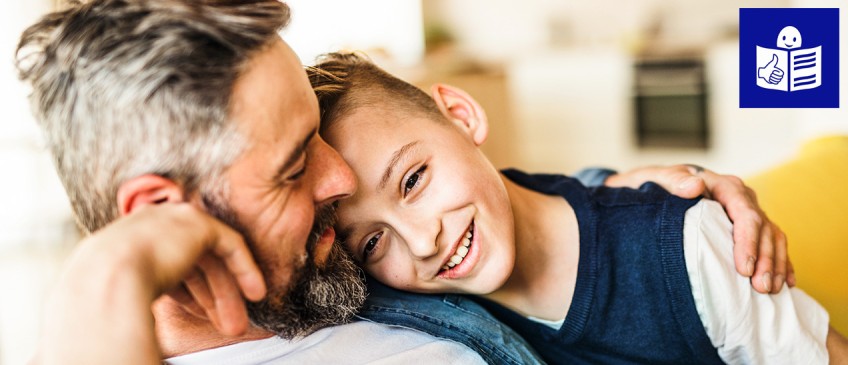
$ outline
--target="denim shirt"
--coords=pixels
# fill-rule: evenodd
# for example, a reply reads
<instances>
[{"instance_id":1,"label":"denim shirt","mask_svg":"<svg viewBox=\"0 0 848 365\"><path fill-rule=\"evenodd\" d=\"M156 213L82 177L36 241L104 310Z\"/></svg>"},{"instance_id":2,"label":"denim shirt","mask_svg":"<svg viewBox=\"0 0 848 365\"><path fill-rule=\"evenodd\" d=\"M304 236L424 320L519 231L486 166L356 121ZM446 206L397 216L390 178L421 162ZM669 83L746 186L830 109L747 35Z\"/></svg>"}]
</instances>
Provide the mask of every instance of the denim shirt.
<instances>
[{"instance_id":1,"label":"denim shirt","mask_svg":"<svg viewBox=\"0 0 848 365\"><path fill-rule=\"evenodd\" d=\"M545 363L534 349L516 332L493 317L488 311L468 297L454 294L443 294L433 295L409 293L390 288L369 277L366 281L369 289L369 294L364 306L358 315L359 319L409 328L421 331L437 337L462 343L480 354L483 359L491 364L541 364ZM602 185L606 178L616 172L611 170L594 168L581 171L574 176L585 185L592 186Z\"/></svg>"},{"instance_id":2,"label":"denim shirt","mask_svg":"<svg viewBox=\"0 0 848 365\"><path fill-rule=\"evenodd\" d=\"M400 291L388 287L369 277L366 281L369 293L364 306L358 314L358 319L415 329L437 337L462 343L475 351L489 364L541 364L545 363L526 341L509 327L497 320L485 309L467 297L454 294L419 294Z\"/></svg>"}]
</instances>

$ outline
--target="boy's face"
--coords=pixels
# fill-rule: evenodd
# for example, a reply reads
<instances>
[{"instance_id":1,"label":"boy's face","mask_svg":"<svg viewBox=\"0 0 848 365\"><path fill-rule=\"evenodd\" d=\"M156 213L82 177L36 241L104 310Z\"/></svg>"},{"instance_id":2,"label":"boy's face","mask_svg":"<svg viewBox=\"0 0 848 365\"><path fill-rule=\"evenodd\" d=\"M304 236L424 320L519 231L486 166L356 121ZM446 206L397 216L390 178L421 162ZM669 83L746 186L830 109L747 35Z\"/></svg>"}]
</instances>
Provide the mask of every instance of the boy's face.
<instances>
[{"instance_id":1,"label":"boy's face","mask_svg":"<svg viewBox=\"0 0 848 365\"><path fill-rule=\"evenodd\" d=\"M507 194L500 175L477 147L468 128L445 120L436 121L393 108L385 103L360 108L332 123L324 132L324 137L352 167L358 179L359 188L355 195L339 203L339 228L346 245L368 273L389 286L417 292L458 292L482 294L491 292L500 287L512 272L515 254L513 218Z\"/></svg>"}]
</instances>

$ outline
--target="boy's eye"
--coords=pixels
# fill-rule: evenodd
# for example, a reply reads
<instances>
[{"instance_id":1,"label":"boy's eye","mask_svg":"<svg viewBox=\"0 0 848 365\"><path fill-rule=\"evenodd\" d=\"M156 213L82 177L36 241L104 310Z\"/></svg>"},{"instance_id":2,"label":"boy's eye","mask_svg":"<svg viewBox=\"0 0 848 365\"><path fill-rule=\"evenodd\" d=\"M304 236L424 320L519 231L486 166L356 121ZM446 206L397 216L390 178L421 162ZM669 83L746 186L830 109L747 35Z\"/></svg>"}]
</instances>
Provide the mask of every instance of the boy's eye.
<instances>
[{"instance_id":1,"label":"boy's eye","mask_svg":"<svg viewBox=\"0 0 848 365\"><path fill-rule=\"evenodd\" d=\"M368 240L364 246L363 251L363 261L367 260L373 251L377 246L381 237L384 234L381 232L368 239Z\"/></svg>"},{"instance_id":2,"label":"boy's eye","mask_svg":"<svg viewBox=\"0 0 848 365\"><path fill-rule=\"evenodd\" d=\"M403 193L404 197L418 184L421 179L421 176L428 166L424 164L421 168L411 175L409 177L404 184L404 189Z\"/></svg>"}]
</instances>

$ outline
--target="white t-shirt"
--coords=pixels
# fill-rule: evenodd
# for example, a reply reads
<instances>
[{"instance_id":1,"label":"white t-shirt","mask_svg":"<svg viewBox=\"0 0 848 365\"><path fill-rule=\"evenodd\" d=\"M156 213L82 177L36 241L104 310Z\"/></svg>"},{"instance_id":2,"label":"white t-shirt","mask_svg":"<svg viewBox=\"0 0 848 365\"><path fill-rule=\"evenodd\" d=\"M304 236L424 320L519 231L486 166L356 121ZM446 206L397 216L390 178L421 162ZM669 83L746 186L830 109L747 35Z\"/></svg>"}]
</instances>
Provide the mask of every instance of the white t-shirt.
<instances>
[{"instance_id":1,"label":"white t-shirt","mask_svg":"<svg viewBox=\"0 0 848 365\"><path fill-rule=\"evenodd\" d=\"M363 321L325 328L303 338L290 341L275 336L265 339L240 343L202 351L167 359L164 364L177 365L187 365L200 364L206 365L273 364L404 364L486 364L476 352L461 344L451 341L443 340L415 330Z\"/></svg>"},{"instance_id":2,"label":"white t-shirt","mask_svg":"<svg viewBox=\"0 0 848 365\"><path fill-rule=\"evenodd\" d=\"M826 345L829 317L825 309L800 289L784 287L778 294L765 295L757 293L752 287L749 279L738 274L735 268L733 252L732 225L719 203L703 199L686 211L683 232L684 256L695 305L708 336L724 362L730 364L828 364L828 356ZM552 321L531 317L527 318L556 329L560 328L565 320Z\"/></svg>"},{"instance_id":3,"label":"white t-shirt","mask_svg":"<svg viewBox=\"0 0 848 365\"><path fill-rule=\"evenodd\" d=\"M684 252L687 269L696 307L708 335L722 360L729 364L828 364L826 341L829 325L829 316L822 306L800 289L783 287L779 294L761 295L751 287L750 279L736 273L733 254L732 225L721 206L716 201L702 200L686 212L684 227Z\"/></svg>"}]
</instances>

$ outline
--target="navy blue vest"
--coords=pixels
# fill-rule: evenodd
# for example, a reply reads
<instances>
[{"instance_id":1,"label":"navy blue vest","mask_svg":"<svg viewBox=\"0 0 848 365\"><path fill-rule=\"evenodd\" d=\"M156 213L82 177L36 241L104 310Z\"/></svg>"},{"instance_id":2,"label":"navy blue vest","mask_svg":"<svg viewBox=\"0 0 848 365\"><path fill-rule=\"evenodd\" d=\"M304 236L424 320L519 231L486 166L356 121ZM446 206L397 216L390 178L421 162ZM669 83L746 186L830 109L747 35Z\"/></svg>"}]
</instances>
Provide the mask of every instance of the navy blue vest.
<instances>
[{"instance_id":1,"label":"navy blue vest","mask_svg":"<svg viewBox=\"0 0 848 365\"><path fill-rule=\"evenodd\" d=\"M638 190L600 187L588 189L573 179L559 175L528 175L512 169L503 173L517 184L546 194L563 196L573 207L578 221L580 240L578 275L572 304L562 327L557 330L530 320L498 304L482 299L477 300L499 319L508 325L530 342L547 362L553 364L722 364L704 329L693 302L684 259L682 230L685 211L699 201L676 198L652 182L645 184Z\"/></svg>"}]
</instances>

